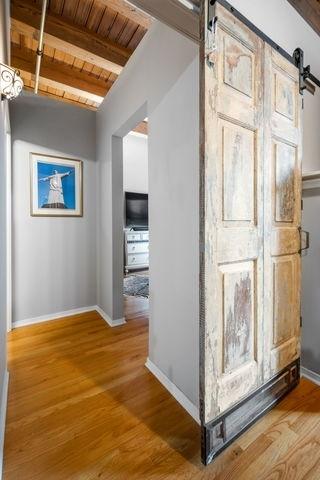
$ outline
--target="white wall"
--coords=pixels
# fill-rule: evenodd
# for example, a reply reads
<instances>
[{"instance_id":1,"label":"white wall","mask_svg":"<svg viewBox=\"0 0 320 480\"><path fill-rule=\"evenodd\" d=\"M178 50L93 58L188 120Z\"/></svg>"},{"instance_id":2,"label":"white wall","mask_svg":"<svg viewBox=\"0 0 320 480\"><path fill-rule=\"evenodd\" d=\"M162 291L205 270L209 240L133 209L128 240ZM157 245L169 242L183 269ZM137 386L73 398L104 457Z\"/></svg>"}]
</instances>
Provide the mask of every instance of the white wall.
<instances>
[{"instance_id":1,"label":"white wall","mask_svg":"<svg viewBox=\"0 0 320 480\"><path fill-rule=\"evenodd\" d=\"M320 38L286 0L270 0L266 2L262 0L231 0L232 5L239 10L257 26L288 52L292 53L296 47L303 48L305 55L305 64L311 64L312 73L320 79ZM302 282L302 305L303 321L302 344L302 365L320 374L320 350L319 346L320 332L320 295L318 294L320 286L320 280L318 272L320 272L319 225L320 190L306 198L304 203L303 220L304 228L311 231L311 241L312 247L306 256L302 258L303 277ZM314 98L306 92L304 98L305 106L303 114L304 143L303 168L304 172L320 170L320 136L318 131L320 123L320 91L318 87Z\"/></svg>"},{"instance_id":2,"label":"white wall","mask_svg":"<svg viewBox=\"0 0 320 480\"><path fill-rule=\"evenodd\" d=\"M97 205L95 147L95 113L90 111L38 96L26 95L13 102L10 107L12 130L13 154L13 322L51 314L96 304L96 209ZM29 152L43 153L74 158L83 159L84 199L84 214L82 218L30 217L30 175Z\"/></svg>"},{"instance_id":3,"label":"white wall","mask_svg":"<svg viewBox=\"0 0 320 480\"><path fill-rule=\"evenodd\" d=\"M7 168L6 161L7 157L6 142L6 134L9 128L8 121L8 106L7 101L0 101L0 479L2 475L3 442L5 415L6 387L7 379L6 342L7 320L7 257L7 240L6 235L7 213L7 187L6 182ZM8 1L2 1L0 4L0 61L4 63L8 64L9 55L8 28L9 30Z\"/></svg>"},{"instance_id":4,"label":"white wall","mask_svg":"<svg viewBox=\"0 0 320 480\"><path fill-rule=\"evenodd\" d=\"M130 133L123 138L123 190L129 192L148 193L148 137L142 134Z\"/></svg>"},{"instance_id":5,"label":"white wall","mask_svg":"<svg viewBox=\"0 0 320 480\"><path fill-rule=\"evenodd\" d=\"M149 357L194 404L198 404L198 172L198 134L198 47L190 41L159 23L155 23L144 39L97 113L97 152L100 168L100 192L99 271L99 305L113 320L123 316L122 282L122 183L121 142L113 135L124 136L140 121L148 115L149 125L149 214L151 235L150 240L150 334Z\"/></svg>"}]
</instances>

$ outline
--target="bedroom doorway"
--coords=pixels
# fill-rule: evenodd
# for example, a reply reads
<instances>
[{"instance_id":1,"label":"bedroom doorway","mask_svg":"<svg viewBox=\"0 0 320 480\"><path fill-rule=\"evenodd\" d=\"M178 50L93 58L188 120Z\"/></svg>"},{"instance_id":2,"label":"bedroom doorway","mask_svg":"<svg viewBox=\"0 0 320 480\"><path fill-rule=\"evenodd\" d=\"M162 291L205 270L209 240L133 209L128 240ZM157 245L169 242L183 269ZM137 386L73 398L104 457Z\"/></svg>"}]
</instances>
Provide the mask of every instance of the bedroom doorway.
<instances>
[{"instance_id":1,"label":"bedroom doorway","mask_svg":"<svg viewBox=\"0 0 320 480\"><path fill-rule=\"evenodd\" d=\"M124 312L126 320L130 319L132 315L141 312L147 317L149 308L149 217L148 210L149 196L148 173L148 121L145 119L123 138L123 233L124 249L123 253L124 263L123 287L124 305Z\"/></svg>"}]
</instances>

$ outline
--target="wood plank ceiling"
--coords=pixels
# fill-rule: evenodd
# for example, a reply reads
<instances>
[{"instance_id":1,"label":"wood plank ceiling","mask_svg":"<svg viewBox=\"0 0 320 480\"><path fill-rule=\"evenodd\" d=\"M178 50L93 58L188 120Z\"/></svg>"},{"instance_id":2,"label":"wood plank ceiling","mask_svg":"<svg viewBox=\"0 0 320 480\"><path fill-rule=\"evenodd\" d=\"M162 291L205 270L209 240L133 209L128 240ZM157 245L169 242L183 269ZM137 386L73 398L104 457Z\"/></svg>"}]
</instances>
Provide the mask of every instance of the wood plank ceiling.
<instances>
[{"instance_id":1,"label":"wood plank ceiling","mask_svg":"<svg viewBox=\"0 0 320 480\"><path fill-rule=\"evenodd\" d=\"M45 24L44 47L40 73L39 94L47 96L90 109L96 110L145 34L152 21L150 17L129 4L124 0L49 0ZM11 0L11 64L20 71L26 90L34 90L34 77L41 13L42 0Z\"/></svg>"}]
</instances>

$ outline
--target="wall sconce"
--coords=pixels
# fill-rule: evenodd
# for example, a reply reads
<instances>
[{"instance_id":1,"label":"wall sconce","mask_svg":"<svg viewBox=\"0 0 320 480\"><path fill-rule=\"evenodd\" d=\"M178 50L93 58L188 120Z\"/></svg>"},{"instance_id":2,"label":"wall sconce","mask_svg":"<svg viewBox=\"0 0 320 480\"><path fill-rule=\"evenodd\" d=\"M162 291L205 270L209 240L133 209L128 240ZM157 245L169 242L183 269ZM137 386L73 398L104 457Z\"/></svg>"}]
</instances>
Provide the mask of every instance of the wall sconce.
<instances>
[{"instance_id":1,"label":"wall sconce","mask_svg":"<svg viewBox=\"0 0 320 480\"><path fill-rule=\"evenodd\" d=\"M23 86L23 81L20 76L20 72L17 70L4 64L0 63L0 88L1 100L10 100L15 98L21 93Z\"/></svg>"}]
</instances>

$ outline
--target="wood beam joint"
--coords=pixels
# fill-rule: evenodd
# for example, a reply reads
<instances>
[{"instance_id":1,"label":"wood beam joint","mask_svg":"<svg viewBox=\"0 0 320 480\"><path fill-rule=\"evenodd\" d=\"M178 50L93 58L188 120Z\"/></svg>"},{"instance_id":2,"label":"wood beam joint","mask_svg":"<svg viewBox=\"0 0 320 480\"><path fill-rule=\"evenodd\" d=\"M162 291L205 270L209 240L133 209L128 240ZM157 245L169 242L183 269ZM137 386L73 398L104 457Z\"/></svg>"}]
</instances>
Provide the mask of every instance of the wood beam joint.
<instances>
[{"instance_id":1,"label":"wood beam joint","mask_svg":"<svg viewBox=\"0 0 320 480\"><path fill-rule=\"evenodd\" d=\"M120 45L84 27L76 25L62 17L48 12L46 17L44 42L49 45L73 55L83 60L99 66L114 73L119 74L132 54L131 50ZM12 25L14 29L17 22L30 28L38 30L40 25L41 11L33 3L28 0L12 0L11 5L11 16L14 21Z\"/></svg>"},{"instance_id":2,"label":"wood beam joint","mask_svg":"<svg viewBox=\"0 0 320 480\"><path fill-rule=\"evenodd\" d=\"M54 87L89 99L95 102L100 103L103 99L113 84L107 81L98 79L94 76L82 71L78 70L60 62L52 61L51 58L44 55L42 59L40 74L43 82L53 86L52 82L55 82ZM34 74L36 57L35 52L25 48L21 49L16 45L12 43L11 50L11 62L14 67L24 72Z\"/></svg>"}]
</instances>

